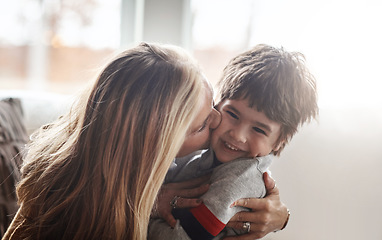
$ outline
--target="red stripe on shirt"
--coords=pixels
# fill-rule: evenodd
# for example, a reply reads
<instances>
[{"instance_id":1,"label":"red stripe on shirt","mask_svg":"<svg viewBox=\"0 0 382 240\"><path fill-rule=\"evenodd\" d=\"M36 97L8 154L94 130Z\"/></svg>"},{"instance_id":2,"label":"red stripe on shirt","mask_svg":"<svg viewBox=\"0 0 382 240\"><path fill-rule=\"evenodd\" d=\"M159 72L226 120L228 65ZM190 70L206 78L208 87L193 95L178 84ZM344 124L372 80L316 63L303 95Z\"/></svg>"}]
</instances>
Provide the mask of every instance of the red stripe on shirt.
<instances>
[{"instance_id":1,"label":"red stripe on shirt","mask_svg":"<svg viewBox=\"0 0 382 240\"><path fill-rule=\"evenodd\" d=\"M196 207L189 210L198 221L211 235L215 236L219 234L224 228L225 224L215 217L215 216L203 203Z\"/></svg>"}]
</instances>

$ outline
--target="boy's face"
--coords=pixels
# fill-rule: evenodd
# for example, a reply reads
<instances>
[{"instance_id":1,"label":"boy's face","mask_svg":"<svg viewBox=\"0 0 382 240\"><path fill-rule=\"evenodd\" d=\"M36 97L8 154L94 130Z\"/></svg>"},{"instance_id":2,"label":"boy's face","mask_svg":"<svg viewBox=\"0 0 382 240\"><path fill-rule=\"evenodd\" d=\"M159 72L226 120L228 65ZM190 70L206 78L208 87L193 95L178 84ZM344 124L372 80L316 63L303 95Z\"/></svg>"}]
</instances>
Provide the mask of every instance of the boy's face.
<instances>
[{"instance_id":1,"label":"boy's face","mask_svg":"<svg viewBox=\"0 0 382 240\"><path fill-rule=\"evenodd\" d=\"M253 108L249 107L248 100L235 100L225 99L216 107L221 114L222 118L220 125L213 131L211 138L211 146L215 153L218 160L222 162L228 162L237 158L246 157L250 158L267 155L273 151L278 150L279 146L274 146L280 134L280 129L281 125L267 118L263 112L259 112Z\"/></svg>"}]
</instances>

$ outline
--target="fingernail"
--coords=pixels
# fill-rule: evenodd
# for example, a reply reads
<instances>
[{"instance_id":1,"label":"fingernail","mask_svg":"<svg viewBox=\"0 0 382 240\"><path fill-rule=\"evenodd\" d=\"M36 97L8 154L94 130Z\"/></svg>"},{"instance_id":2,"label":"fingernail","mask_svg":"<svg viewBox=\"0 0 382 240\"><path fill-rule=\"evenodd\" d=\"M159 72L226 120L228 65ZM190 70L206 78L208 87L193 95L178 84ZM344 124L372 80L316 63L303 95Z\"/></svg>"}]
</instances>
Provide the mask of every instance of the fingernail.
<instances>
[{"instance_id":1,"label":"fingernail","mask_svg":"<svg viewBox=\"0 0 382 240\"><path fill-rule=\"evenodd\" d=\"M230 208L234 207L236 204L236 202L233 202L230 206Z\"/></svg>"},{"instance_id":2,"label":"fingernail","mask_svg":"<svg viewBox=\"0 0 382 240\"><path fill-rule=\"evenodd\" d=\"M176 221L176 220L172 222L171 227L173 230L175 227L177 222Z\"/></svg>"},{"instance_id":3,"label":"fingernail","mask_svg":"<svg viewBox=\"0 0 382 240\"><path fill-rule=\"evenodd\" d=\"M201 199L197 199L196 202L198 204L202 203L202 200Z\"/></svg>"}]
</instances>

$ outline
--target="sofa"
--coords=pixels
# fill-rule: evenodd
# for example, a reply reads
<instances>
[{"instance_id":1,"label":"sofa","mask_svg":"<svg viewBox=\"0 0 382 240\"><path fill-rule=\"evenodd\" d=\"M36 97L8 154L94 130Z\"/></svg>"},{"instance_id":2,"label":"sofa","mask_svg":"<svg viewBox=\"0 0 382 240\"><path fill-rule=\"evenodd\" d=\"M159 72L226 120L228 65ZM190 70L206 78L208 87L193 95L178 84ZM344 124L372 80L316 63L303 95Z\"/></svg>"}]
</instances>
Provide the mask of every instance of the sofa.
<instances>
[{"instance_id":1,"label":"sofa","mask_svg":"<svg viewBox=\"0 0 382 240\"><path fill-rule=\"evenodd\" d=\"M25 146L31 133L38 128L43 125L54 120L66 110L71 105L70 97L64 95L30 91L0 91L0 239L5 232L18 208L15 186L20 177L20 168L24 152Z\"/></svg>"}]
</instances>

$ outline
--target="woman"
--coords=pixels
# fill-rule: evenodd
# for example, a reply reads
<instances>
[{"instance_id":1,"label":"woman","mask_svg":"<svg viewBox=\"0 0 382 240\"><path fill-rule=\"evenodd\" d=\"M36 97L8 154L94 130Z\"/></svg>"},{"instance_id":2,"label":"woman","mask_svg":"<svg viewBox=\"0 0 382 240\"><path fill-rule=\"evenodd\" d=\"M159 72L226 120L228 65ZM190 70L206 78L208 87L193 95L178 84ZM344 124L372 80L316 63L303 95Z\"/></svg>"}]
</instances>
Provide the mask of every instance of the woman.
<instances>
[{"instance_id":1,"label":"woman","mask_svg":"<svg viewBox=\"0 0 382 240\"><path fill-rule=\"evenodd\" d=\"M123 53L106 66L89 92L83 95L69 113L37 132L29 144L27 153L22 169L22 179L17 187L20 208L3 239L145 239L151 211L158 192L169 166L178 153L184 141L196 136L199 140L199 145L203 145L209 139L209 125L213 124L212 97L208 98L209 86L194 61L180 49L168 46L152 45L144 43ZM196 150L194 145L182 148L183 155Z\"/></svg>"}]
</instances>

